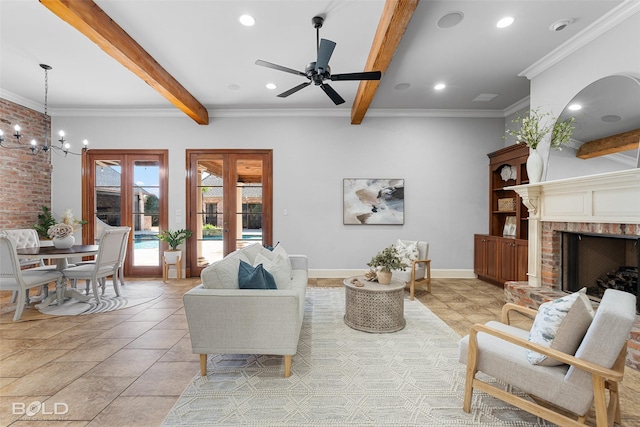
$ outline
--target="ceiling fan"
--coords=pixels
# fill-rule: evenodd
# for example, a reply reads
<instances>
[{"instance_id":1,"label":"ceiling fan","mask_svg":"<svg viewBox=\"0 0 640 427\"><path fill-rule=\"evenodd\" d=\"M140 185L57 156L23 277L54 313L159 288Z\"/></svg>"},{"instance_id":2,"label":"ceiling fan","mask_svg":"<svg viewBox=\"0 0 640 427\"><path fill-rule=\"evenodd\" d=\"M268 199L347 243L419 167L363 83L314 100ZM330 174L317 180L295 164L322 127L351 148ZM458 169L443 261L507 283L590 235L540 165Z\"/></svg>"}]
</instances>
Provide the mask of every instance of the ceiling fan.
<instances>
[{"instance_id":1,"label":"ceiling fan","mask_svg":"<svg viewBox=\"0 0 640 427\"><path fill-rule=\"evenodd\" d=\"M316 16L312 19L312 23L316 31L317 57L316 62L310 62L306 67L304 72L282 66L261 60L257 60L254 64L306 77L309 81L294 87L276 96L285 98L314 83L316 86L320 86L323 90L336 105L344 104L345 100L328 84L324 83L325 80L338 81L369 80L381 80L381 71L375 71L340 74L331 74L331 70L328 64L336 44L336 43L330 40L319 38L319 29L323 26L324 18L321 16Z\"/></svg>"}]
</instances>

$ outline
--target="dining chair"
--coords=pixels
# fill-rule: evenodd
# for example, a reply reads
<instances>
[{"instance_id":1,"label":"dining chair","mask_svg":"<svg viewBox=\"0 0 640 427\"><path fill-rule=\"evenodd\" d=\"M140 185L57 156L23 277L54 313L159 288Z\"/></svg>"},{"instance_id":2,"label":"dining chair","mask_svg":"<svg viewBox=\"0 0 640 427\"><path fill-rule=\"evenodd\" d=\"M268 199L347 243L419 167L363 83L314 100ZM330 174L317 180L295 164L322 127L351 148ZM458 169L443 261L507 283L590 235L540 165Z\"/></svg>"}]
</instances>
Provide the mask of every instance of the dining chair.
<instances>
[{"instance_id":1,"label":"dining chair","mask_svg":"<svg viewBox=\"0 0 640 427\"><path fill-rule=\"evenodd\" d=\"M15 321L19 320L22 314L24 307L27 302L27 293L29 289L37 288L55 281L58 286L63 282L63 273L57 270L41 269L36 268L32 269L22 270L17 253L17 248L15 239L5 232L0 232L0 290L5 290L14 291L17 296L17 304L13 320Z\"/></svg>"},{"instance_id":2,"label":"dining chair","mask_svg":"<svg viewBox=\"0 0 640 427\"><path fill-rule=\"evenodd\" d=\"M35 229L9 229L4 231L15 240L17 249L32 248L36 248L40 246L40 242L38 234ZM21 268L34 266L43 267L45 266L43 259L39 258L29 258L27 259L19 259L19 261ZM43 286L38 290L38 295L42 295L44 293L44 299L48 294L48 287ZM14 292L12 296L11 303L15 303L17 300L17 292ZM29 303L30 299L28 288L26 291L26 302Z\"/></svg>"},{"instance_id":3,"label":"dining chair","mask_svg":"<svg viewBox=\"0 0 640 427\"><path fill-rule=\"evenodd\" d=\"M120 290L118 276L118 272L125 254L124 250L131 228L129 227L112 227L114 228L105 229L100 239L98 252L94 263L87 263L64 269L62 272L66 278L72 281L72 287L74 287L78 280L87 280L91 285L93 294L97 304L101 302L98 286L102 287L102 294L104 294L105 286L107 277L112 276L114 290L117 296L120 296Z\"/></svg>"}]
</instances>

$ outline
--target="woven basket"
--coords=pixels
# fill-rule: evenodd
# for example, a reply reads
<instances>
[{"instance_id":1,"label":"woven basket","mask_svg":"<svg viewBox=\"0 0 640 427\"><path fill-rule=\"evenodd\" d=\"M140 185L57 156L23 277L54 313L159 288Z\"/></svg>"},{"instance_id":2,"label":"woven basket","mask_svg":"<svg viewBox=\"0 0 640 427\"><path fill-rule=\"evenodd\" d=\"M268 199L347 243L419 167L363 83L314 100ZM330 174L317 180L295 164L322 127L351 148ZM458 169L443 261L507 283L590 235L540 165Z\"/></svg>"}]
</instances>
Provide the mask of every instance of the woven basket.
<instances>
[{"instance_id":1,"label":"woven basket","mask_svg":"<svg viewBox=\"0 0 640 427\"><path fill-rule=\"evenodd\" d=\"M503 199L498 199L498 211L515 211L516 208L515 203L515 198L501 198Z\"/></svg>"}]
</instances>

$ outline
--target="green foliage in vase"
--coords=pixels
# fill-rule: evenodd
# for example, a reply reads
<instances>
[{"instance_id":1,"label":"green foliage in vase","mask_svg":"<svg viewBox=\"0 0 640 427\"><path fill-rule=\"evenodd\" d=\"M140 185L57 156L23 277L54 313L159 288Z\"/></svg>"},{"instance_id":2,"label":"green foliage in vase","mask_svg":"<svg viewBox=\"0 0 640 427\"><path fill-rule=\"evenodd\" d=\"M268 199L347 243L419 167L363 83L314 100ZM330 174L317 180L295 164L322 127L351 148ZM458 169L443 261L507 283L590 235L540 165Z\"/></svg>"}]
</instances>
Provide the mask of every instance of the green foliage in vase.
<instances>
[{"instance_id":1,"label":"green foliage in vase","mask_svg":"<svg viewBox=\"0 0 640 427\"><path fill-rule=\"evenodd\" d=\"M507 130L506 134L515 137L517 144L523 144L533 149L536 149L545 136L551 133L551 148L561 150L563 145L569 141L573 132L575 118L571 118L563 121L558 121L556 117L551 117L551 113L540 113L536 108L523 115L518 114L512 123L519 127L515 129Z\"/></svg>"},{"instance_id":2,"label":"green foliage in vase","mask_svg":"<svg viewBox=\"0 0 640 427\"><path fill-rule=\"evenodd\" d=\"M56 221L51 213L50 209L46 206L42 206L42 212L38 216L38 222L33 226L36 231L40 237L45 239L49 239L48 232L49 228L56 224Z\"/></svg>"},{"instance_id":3,"label":"green foliage in vase","mask_svg":"<svg viewBox=\"0 0 640 427\"><path fill-rule=\"evenodd\" d=\"M187 238L192 237L192 232L189 230L182 229L174 231L169 230L165 230L158 234L158 239L167 243L172 250L177 250L177 246L185 242Z\"/></svg>"},{"instance_id":4,"label":"green foliage in vase","mask_svg":"<svg viewBox=\"0 0 640 427\"><path fill-rule=\"evenodd\" d=\"M382 251L373 256L370 262L366 264L370 267L379 267L383 271L400 270L404 270L408 265L402 261L396 248L392 246L389 246Z\"/></svg>"}]
</instances>

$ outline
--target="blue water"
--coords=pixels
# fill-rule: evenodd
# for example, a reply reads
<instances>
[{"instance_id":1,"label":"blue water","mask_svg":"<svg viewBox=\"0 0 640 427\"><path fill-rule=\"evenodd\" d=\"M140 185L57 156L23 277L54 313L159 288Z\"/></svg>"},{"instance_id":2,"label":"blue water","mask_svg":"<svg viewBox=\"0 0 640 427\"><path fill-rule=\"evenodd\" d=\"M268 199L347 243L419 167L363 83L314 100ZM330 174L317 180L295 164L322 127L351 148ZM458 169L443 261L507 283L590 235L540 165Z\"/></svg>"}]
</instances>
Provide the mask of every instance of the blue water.
<instances>
[{"instance_id":1,"label":"blue water","mask_svg":"<svg viewBox=\"0 0 640 427\"><path fill-rule=\"evenodd\" d=\"M161 243L157 240L135 240L134 243L134 249L158 249L159 247L159 243Z\"/></svg>"}]
</instances>

